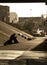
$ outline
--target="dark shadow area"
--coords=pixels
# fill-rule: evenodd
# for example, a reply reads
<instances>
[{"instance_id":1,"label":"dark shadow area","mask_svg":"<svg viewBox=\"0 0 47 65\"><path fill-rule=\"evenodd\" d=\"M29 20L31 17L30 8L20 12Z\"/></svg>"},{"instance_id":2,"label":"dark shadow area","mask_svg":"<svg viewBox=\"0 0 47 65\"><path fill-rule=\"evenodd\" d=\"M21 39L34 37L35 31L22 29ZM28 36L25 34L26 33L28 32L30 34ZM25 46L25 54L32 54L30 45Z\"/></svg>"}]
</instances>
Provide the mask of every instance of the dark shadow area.
<instances>
[{"instance_id":1,"label":"dark shadow area","mask_svg":"<svg viewBox=\"0 0 47 65\"><path fill-rule=\"evenodd\" d=\"M9 40L7 40L4 44L4 46L12 44L16 44L19 43L17 39L16 34L15 33L11 35Z\"/></svg>"},{"instance_id":2,"label":"dark shadow area","mask_svg":"<svg viewBox=\"0 0 47 65\"><path fill-rule=\"evenodd\" d=\"M5 1L1 0L0 2L7 2L5 3L14 2L12 3L19 2L45 2L47 0L3 0Z\"/></svg>"},{"instance_id":3,"label":"dark shadow area","mask_svg":"<svg viewBox=\"0 0 47 65\"><path fill-rule=\"evenodd\" d=\"M45 41L36 47L30 50L37 51L47 51L47 39L45 39Z\"/></svg>"},{"instance_id":4,"label":"dark shadow area","mask_svg":"<svg viewBox=\"0 0 47 65\"><path fill-rule=\"evenodd\" d=\"M47 62L43 62L38 60L30 59L28 59L26 64L29 65L47 65Z\"/></svg>"}]
</instances>

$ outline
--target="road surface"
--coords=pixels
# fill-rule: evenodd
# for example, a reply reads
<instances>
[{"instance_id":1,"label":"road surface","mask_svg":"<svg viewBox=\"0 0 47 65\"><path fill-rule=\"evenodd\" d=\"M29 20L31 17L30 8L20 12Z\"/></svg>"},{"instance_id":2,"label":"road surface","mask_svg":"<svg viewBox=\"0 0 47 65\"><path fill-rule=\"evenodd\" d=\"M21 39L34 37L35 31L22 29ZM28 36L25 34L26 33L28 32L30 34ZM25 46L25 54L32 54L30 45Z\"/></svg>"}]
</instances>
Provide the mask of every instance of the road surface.
<instances>
[{"instance_id":1,"label":"road surface","mask_svg":"<svg viewBox=\"0 0 47 65\"><path fill-rule=\"evenodd\" d=\"M0 49L8 49L13 50L11 49L18 50L30 50L40 44L46 39L42 37L35 38L33 36L26 33L16 28L15 28L12 26L0 21ZM19 44L15 44L4 46L3 47L4 42L8 40L10 38L11 34L13 34L14 32L17 36L17 40L19 41ZM35 39L29 40L28 40L23 37L19 35L18 34L18 33L22 33L24 36L28 36L32 38L33 38Z\"/></svg>"}]
</instances>

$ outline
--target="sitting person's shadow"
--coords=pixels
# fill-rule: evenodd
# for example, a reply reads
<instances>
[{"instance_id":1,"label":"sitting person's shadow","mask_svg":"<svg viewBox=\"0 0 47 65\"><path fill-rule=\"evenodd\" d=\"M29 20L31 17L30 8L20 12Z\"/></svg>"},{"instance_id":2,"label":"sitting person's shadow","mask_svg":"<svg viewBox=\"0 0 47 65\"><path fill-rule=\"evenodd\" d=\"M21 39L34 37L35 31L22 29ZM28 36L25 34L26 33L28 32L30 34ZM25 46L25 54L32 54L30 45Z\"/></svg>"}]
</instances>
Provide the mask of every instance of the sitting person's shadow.
<instances>
[{"instance_id":1,"label":"sitting person's shadow","mask_svg":"<svg viewBox=\"0 0 47 65\"><path fill-rule=\"evenodd\" d=\"M19 43L17 39L16 34L15 33L11 35L10 39L5 42L4 45L4 46L12 44L15 44Z\"/></svg>"}]
</instances>

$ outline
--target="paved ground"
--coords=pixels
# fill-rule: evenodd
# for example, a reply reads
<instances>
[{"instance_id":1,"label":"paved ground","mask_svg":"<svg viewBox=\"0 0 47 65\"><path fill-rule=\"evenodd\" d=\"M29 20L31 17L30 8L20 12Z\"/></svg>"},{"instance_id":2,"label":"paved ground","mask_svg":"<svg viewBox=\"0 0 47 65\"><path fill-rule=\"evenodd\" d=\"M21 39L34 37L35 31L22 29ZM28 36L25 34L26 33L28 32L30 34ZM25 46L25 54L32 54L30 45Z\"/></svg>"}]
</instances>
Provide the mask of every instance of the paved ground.
<instances>
[{"instance_id":1,"label":"paved ground","mask_svg":"<svg viewBox=\"0 0 47 65\"><path fill-rule=\"evenodd\" d=\"M40 37L30 40L28 40L18 35L20 33L21 33L25 36L28 36L32 38L34 37L16 28L14 28L14 27L0 21L0 49L8 49L21 50L30 50L40 44L46 39L42 37ZM19 41L19 44L14 44L6 46L3 46L4 42L6 41L10 38L11 34L14 34L12 33L16 33L18 41Z\"/></svg>"},{"instance_id":2,"label":"paved ground","mask_svg":"<svg viewBox=\"0 0 47 65\"><path fill-rule=\"evenodd\" d=\"M36 65L34 64L38 65L42 65L40 64L47 65L47 53L45 52L46 53L39 51L22 51L10 50L6 51L8 50L0 50L0 64L2 65L3 62L5 65L16 65L14 64L18 65ZM2 59L2 60L1 61L1 59ZM8 60L9 60L9 61L8 62ZM27 64L27 63L28 63L29 64Z\"/></svg>"},{"instance_id":3,"label":"paved ground","mask_svg":"<svg viewBox=\"0 0 47 65\"><path fill-rule=\"evenodd\" d=\"M31 50L41 44L43 44L43 43L45 39L44 37L37 37L39 38L35 37L35 38L32 36L20 30L9 25L0 21L0 50L20 50L18 51L22 50L23 51L24 50L25 51ZM8 40L10 38L11 34L14 34L12 33L16 33L17 37L17 38L19 42L18 44L14 44L5 46L3 46L4 42ZM27 62L28 63L29 62L29 64L27 64L28 65L36 65L34 64L39 65L43 65L41 64L47 65L47 63L41 62L40 62L32 59ZM8 63L11 65L16 65L14 64L19 65L25 65L26 64L26 60L21 60L17 61L16 62L14 61ZM25 36L29 36L30 37L35 39L29 40L25 39L25 38L18 35L20 33L21 33ZM23 54L26 58L29 58L27 57L33 53L30 52L29 54L26 52ZM44 55L45 57L46 55L47 58L47 54L45 55L45 51L44 53ZM34 56L35 54L36 53L33 54ZM39 54L38 53L38 55L39 55ZM43 56L43 55L42 54L42 56Z\"/></svg>"}]
</instances>

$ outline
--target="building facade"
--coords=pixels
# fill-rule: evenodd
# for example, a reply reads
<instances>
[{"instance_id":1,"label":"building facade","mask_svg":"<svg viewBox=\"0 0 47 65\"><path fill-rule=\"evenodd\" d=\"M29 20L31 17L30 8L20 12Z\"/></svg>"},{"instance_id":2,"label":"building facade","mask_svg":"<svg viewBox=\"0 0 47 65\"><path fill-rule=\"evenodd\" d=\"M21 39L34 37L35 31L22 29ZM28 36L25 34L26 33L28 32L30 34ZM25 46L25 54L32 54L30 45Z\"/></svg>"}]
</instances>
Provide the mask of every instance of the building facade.
<instances>
[{"instance_id":1,"label":"building facade","mask_svg":"<svg viewBox=\"0 0 47 65\"><path fill-rule=\"evenodd\" d=\"M10 19L10 23L17 23L19 19L17 14L14 12L10 12L10 17L9 15Z\"/></svg>"},{"instance_id":2,"label":"building facade","mask_svg":"<svg viewBox=\"0 0 47 65\"><path fill-rule=\"evenodd\" d=\"M9 23L9 19L10 21L9 16L9 6L6 6L0 5L0 20L4 22Z\"/></svg>"}]
</instances>

